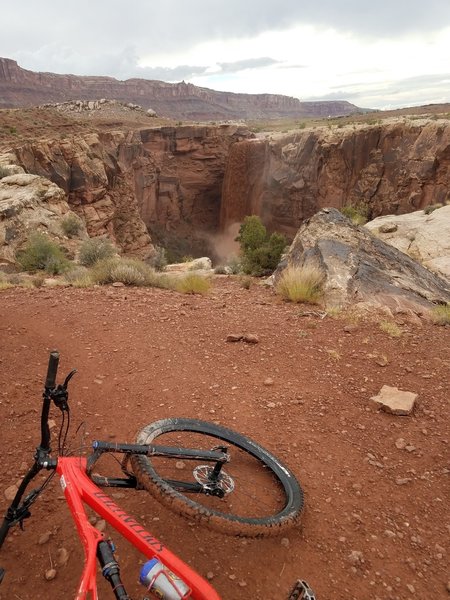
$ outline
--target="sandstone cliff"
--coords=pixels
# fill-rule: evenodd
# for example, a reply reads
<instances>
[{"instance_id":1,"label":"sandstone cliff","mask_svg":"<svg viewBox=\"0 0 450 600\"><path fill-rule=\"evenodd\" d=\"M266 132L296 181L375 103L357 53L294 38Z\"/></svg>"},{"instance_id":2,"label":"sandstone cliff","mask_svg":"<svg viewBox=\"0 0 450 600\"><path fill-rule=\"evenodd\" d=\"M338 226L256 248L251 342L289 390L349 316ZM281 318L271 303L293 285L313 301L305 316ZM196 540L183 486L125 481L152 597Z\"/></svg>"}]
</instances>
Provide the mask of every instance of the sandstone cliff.
<instances>
[{"instance_id":1,"label":"sandstone cliff","mask_svg":"<svg viewBox=\"0 0 450 600\"><path fill-rule=\"evenodd\" d=\"M383 214L403 214L439 202L445 202L450 186L450 126L448 120L428 120L331 130L327 128L304 130L271 138L254 139L246 128L237 125L172 127L108 130L61 136L56 132L42 140L23 143L10 149L8 161L18 164L27 172L49 178L65 192L70 208L84 219L90 235L108 234L124 252L143 257L153 254L152 242L171 248L178 254L211 255L210 236L251 214L259 214L270 230L280 230L293 239L302 221L326 206L339 208L347 204L368 205L371 219Z\"/></svg>"},{"instance_id":2,"label":"sandstone cliff","mask_svg":"<svg viewBox=\"0 0 450 600\"><path fill-rule=\"evenodd\" d=\"M134 103L146 108L154 109L159 115L177 119L203 120L250 119L261 119L285 117L330 116L348 115L360 111L357 107L346 101L312 102L301 102L295 98L273 94L240 94L216 91L183 82L175 84L158 81L139 79L120 81L110 77L95 77L38 73L23 69L13 60L0 57L0 108L33 106L46 103L63 102L71 100L98 100L104 98Z\"/></svg>"},{"instance_id":3,"label":"sandstone cliff","mask_svg":"<svg viewBox=\"0 0 450 600\"><path fill-rule=\"evenodd\" d=\"M189 245L183 246L179 238L193 239L198 232L214 232L218 228L222 185L226 159L231 144L250 135L246 128L231 125L216 127L168 127L127 131L112 131L93 133L58 139L50 139L27 143L12 149L8 156L8 162L15 162L27 172L45 177L58 185L65 193L70 206L85 222L90 236L107 234L124 252L146 258L153 252L149 230L156 240L165 245L178 245L181 253L189 253Z\"/></svg>"},{"instance_id":4,"label":"sandstone cliff","mask_svg":"<svg viewBox=\"0 0 450 600\"><path fill-rule=\"evenodd\" d=\"M326 128L301 131L271 138L246 140L232 146L225 175L221 208L221 227L225 228L232 223L241 221L246 214L259 214L270 229L282 231L292 238L302 222L324 207L340 208L347 204L368 206L370 219L385 214L400 214L417 210L449 198L450 175L450 125L448 119L435 121L397 123L330 130Z\"/></svg>"}]
</instances>

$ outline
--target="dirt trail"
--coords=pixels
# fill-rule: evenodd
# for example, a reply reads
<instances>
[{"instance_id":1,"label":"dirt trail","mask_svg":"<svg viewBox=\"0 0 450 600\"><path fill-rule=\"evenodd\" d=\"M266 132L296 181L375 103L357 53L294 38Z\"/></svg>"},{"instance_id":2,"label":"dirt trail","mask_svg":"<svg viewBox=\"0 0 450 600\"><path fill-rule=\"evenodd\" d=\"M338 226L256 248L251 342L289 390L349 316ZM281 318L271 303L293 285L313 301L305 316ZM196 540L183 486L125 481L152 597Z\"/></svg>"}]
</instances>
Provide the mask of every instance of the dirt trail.
<instances>
[{"instance_id":1,"label":"dirt trail","mask_svg":"<svg viewBox=\"0 0 450 600\"><path fill-rule=\"evenodd\" d=\"M281 303L270 291L255 285L247 291L231 278L217 278L208 297L181 295L171 291L117 288L9 290L0 293L0 396L1 440L0 511L6 510L5 489L18 481L38 442L40 398L48 350L57 346L61 353L61 372L78 369L71 391L73 434L82 419L86 424L71 441L74 449L93 438L132 441L139 427L166 416L187 416L216 421L253 437L288 463L305 489L306 508L301 526L276 539L242 540L210 532L166 510L143 492L112 492L117 502L203 575L207 575L224 600L283 600L296 577L309 581L320 600L407 600L447 598L450 519L448 513L448 455L449 329L425 324L419 328L398 317L401 336L395 339L381 331L377 322L352 323L346 319L302 315L303 307ZM56 478L34 507L24 533L16 529L1 550L0 564L8 570L0 592L0 600L72 599L80 572L82 553ZM398 417L374 411L368 401L384 384L419 393L419 403L413 417ZM142 598L146 591L136 584L141 559L115 535L122 571L128 574L132 598ZM258 344L226 343L229 333L251 333L259 336ZM44 573L52 564L56 566L57 578L45 582ZM59 548L69 552L66 566L57 566Z\"/></svg>"}]
</instances>

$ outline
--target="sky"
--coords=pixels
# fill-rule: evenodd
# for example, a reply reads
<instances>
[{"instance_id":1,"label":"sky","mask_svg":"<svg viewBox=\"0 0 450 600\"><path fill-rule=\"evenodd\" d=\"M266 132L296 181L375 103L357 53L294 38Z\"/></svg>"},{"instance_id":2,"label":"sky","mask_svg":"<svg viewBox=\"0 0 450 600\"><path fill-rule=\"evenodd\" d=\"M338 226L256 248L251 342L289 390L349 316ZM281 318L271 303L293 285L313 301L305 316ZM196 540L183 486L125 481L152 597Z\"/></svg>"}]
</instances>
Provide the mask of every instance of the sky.
<instances>
[{"instance_id":1,"label":"sky","mask_svg":"<svg viewBox=\"0 0 450 600\"><path fill-rule=\"evenodd\" d=\"M174 82L184 81L216 90L235 92L283 94L305 100L347 100L360 107L386 109L450 101L450 0L308 0L121 0L79 0L75 3L63 3L58 0L21 0L17 3L7 2L1 7L0 56L16 60L21 67L29 70L80 75L107 75L122 80L136 77Z\"/></svg>"}]
</instances>

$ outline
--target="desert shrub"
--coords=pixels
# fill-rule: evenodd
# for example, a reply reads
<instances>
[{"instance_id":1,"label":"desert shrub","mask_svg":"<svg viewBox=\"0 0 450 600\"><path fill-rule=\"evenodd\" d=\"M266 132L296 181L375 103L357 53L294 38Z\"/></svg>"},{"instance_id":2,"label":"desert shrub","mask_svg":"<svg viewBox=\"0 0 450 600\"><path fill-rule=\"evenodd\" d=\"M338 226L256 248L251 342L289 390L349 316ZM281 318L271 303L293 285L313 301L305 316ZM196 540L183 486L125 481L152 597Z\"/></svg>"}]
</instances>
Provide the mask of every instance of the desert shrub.
<instances>
[{"instance_id":1,"label":"desert shrub","mask_svg":"<svg viewBox=\"0 0 450 600\"><path fill-rule=\"evenodd\" d=\"M437 203L432 205L427 206L424 210L424 214L428 215L429 214L430 214L436 210L444 206L445 205L441 203Z\"/></svg>"},{"instance_id":2,"label":"desert shrub","mask_svg":"<svg viewBox=\"0 0 450 600\"><path fill-rule=\"evenodd\" d=\"M247 289L247 290L251 288L252 280L253 279L249 276L244 276L240 278L240 284L242 288Z\"/></svg>"},{"instance_id":3,"label":"desert shrub","mask_svg":"<svg viewBox=\"0 0 450 600\"><path fill-rule=\"evenodd\" d=\"M80 247L79 260L80 264L87 267L95 265L99 261L113 257L117 252L117 250L113 244L106 238L97 237L95 238L91 238L85 241Z\"/></svg>"},{"instance_id":4,"label":"desert shrub","mask_svg":"<svg viewBox=\"0 0 450 600\"><path fill-rule=\"evenodd\" d=\"M216 265L218 266L214 267L214 273L217 274L226 275L227 273L227 267L224 265Z\"/></svg>"},{"instance_id":5,"label":"desert shrub","mask_svg":"<svg viewBox=\"0 0 450 600\"><path fill-rule=\"evenodd\" d=\"M77 266L64 274L64 280L68 283L73 287L81 288L84 287L89 287L93 285L93 280L90 271L85 267L81 266Z\"/></svg>"},{"instance_id":6,"label":"desert shrub","mask_svg":"<svg viewBox=\"0 0 450 600\"><path fill-rule=\"evenodd\" d=\"M10 173L8 169L6 167L0 166L0 179L9 175Z\"/></svg>"},{"instance_id":7,"label":"desert shrub","mask_svg":"<svg viewBox=\"0 0 450 600\"><path fill-rule=\"evenodd\" d=\"M3 290L13 287L11 283L8 280L5 274L1 271L0 272L0 291Z\"/></svg>"},{"instance_id":8,"label":"desert shrub","mask_svg":"<svg viewBox=\"0 0 450 600\"><path fill-rule=\"evenodd\" d=\"M153 268L158 271L163 271L168 263L167 254L164 248L159 246L155 246L155 254L147 261L149 265Z\"/></svg>"},{"instance_id":9,"label":"desert shrub","mask_svg":"<svg viewBox=\"0 0 450 600\"><path fill-rule=\"evenodd\" d=\"M74 213L70 212L62 219L61 223L61 227L63 232L66 236L70 238L75 237L79 234L82 229L83 225L82 220Z\"/></svg>"},{"instance_id":10,"label":"desert shrub","mask_svg":"<svg viewBox=\"0 0 450 600\"><path fill-rule=\"evenodd\" d=\"M201 294L205 294L209 291L211 284L209 279L196 273L188 273L179 279L176 283L175 289L182 293Z\"/></svg>"},{"instance_id":11,"label":"desert shrub","mask_svg":"<svg viewBox=\"0 0 450 600\"><path fill-rule=\"evenodd\" d=\"M318 302L322 296L322 292L324 277L322 270L314 264L307 264L302 267L289 266L282 273L275 287L276 292L285 300L297 303L305 302L314 304Z\"/></svg>"},{"instance_id":12,"label":"desert shrub","mask_svg":"<svg viewBox=\"0 0 450 600\"><path fill-rule=\"evenodd\" d=\"M104 284L120 282L126 285L143 286L170 288L172 285L172 280L168 277L162 274L158 273L144 262L136 259L118 258L110 258L97 262L91 270L91 277L94 282L100 284Z\"/></svg>"},{"instance_id":13,"label":"desert shrub","mask_svg":"<svg viewBox=\"0 0 450 600\"><path fill-rule=\"evenodd\" d=\"M231 256L228 260L226 266L230 269L232 274L236 275L242 272L242 267L240 259L236 256Z\"/></svg>"},{"instance_id":14,"label":"desert shrub","mask_svg":"<svg viewBox=\"0 0 450 600\"><path fill-rule=\"evenodd\" d=\"M401 337L402 333L402 332L399 326L395 323L391 321L382 320L379 324L379 326L380 330L392 337L396 338L397 337Z\"/></svg>"},{"instance_id":15,"label":"desert shrub","mask_svg":"<svg viewBox=\"0 0 450 600\"><path fill-rule=\"evenodd\" d=\"M355 225L363 225L368 222L369 214L369 207L362 204L356 206L350 205L345 206L339 211L352 221Z\"/></svg>"},{"instance_id":16,"label":"desert shrub","mask_svg":"<svg viewBox=\"0 0 450 600\"><path fill-rule=\"evenodd\" d=\"M246 217L240 227L238 236L236 239L240 244L242 259L242 270L247 274L258 276L264 275L273 271L278 264L286 244L284 236L278 233L274 233L269 236L265 227L258 216L254 215Z\"/></svg>"},{"instance_id":17,"label":"desert shrub","mask_svg":"<svg viewBox=\"0 0 450 600\"><path fill-rule=\"evenodd\" d=\"M450 325L450 302L445 305L440 305L435 307L431 312L431 316L434 323L440 325Z\"/></svg>"},{"instance_id":18,"label":"desert shrub","mask_svg":"<svg viewBox=\"0 0 450 600\"><path fill-rule=\"evenodd\" d=\"M33 272L43 270L49 274L54 275L62 273L68 269L70 264L64 253L63 249L46 235L39 232L37 232L31 235L24 248L16 253L16 261L19 263L23 270Z\"/></svg>"}]
</instances>

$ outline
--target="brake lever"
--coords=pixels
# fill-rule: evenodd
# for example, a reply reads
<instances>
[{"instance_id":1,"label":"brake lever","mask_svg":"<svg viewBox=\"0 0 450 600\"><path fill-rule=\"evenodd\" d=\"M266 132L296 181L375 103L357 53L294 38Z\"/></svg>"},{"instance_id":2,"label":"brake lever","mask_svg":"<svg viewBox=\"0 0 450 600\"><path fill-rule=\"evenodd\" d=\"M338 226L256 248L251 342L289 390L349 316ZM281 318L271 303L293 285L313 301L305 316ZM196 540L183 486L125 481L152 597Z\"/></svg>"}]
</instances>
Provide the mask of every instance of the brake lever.
<instances>
[{"instance_id":1,"label":"brake lever","mask_svg":"<svg viewBox=\"0 0 450 600\"><path fill-rule=\"evenodd\" d=\"M77 369L73 369L66 377L62 386L66 391L68 384L77 371Z\"/></svg>"}]
</instances>

